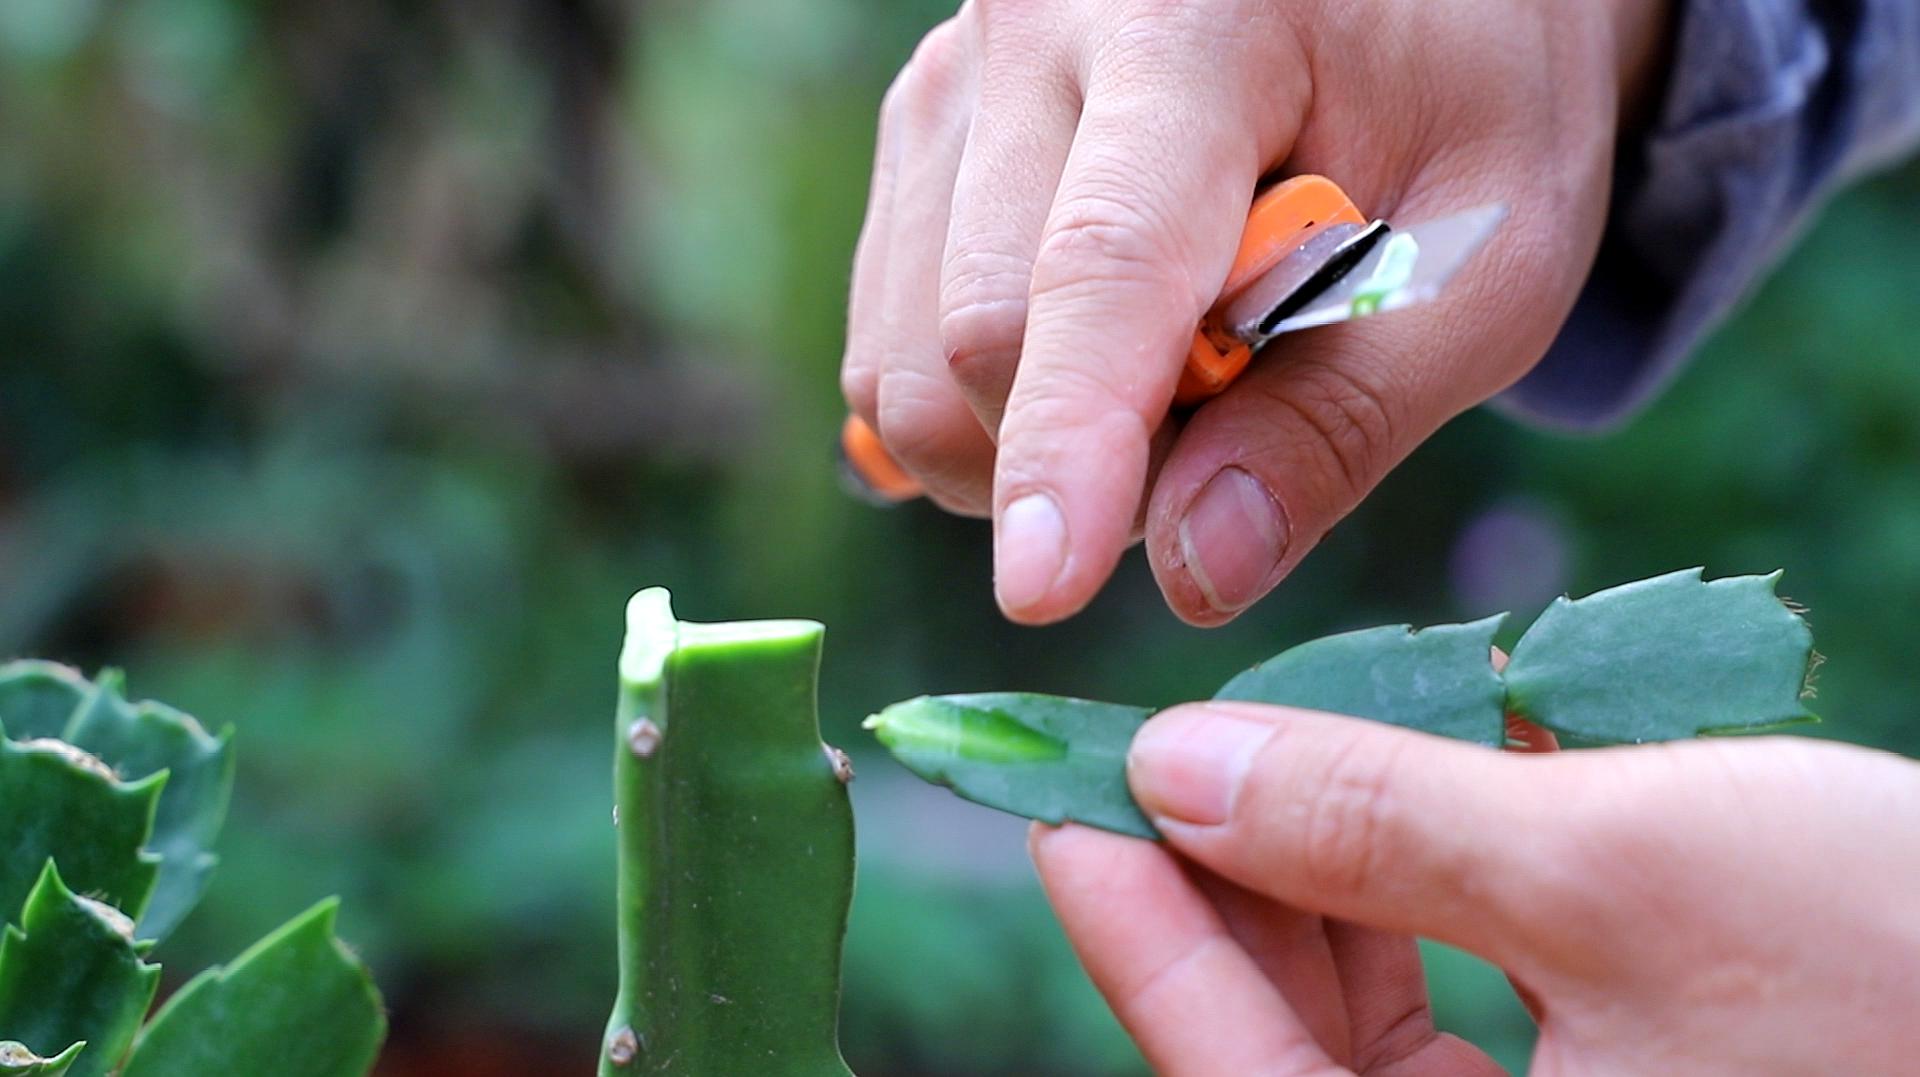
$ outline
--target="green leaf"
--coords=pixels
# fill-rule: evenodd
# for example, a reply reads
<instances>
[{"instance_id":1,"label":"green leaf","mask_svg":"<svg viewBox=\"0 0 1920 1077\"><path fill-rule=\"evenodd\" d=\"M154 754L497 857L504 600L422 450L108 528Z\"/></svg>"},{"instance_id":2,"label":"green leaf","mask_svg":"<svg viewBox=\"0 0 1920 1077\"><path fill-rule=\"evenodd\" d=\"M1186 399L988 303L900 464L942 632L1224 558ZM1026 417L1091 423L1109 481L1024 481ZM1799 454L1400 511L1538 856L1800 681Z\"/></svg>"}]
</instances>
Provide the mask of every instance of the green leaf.
<instances>
[{"instance_id":1,"label":"green leaf","mask_svg":"<svg viewBox=\"0 0 1920 1077\"><path fill-rule=\"evenodd\" d=\"M379 997L366 968L332 934L338 901L329 898L256 943L227 968L208 969L171 998L141 1034L120 1077L208 1077L212 1075L269 1074L279 1077L362 1077L371 1066L387 1028Z\"/></svg>"},{"instance_id":2,"label":"green leaf","mask_svg":"<svg viewBox=\"0 0 1920 1077\"><path fill-rule=\"evenodd\" d=\"M74 715L93 688L78 671L64 664L27 658L0 664L0 726L16 739L60 738Z\"/></svg>"},{"instance_id":3,"label":"green leaf","mask_svg":"<svg viewBox=\"0 0 1920 1077\"><path fill-rule=\"evenodd\" d=\"M1052 823L1071 821L1149 839L1160 836L1132 799L1126 782L1125 759L1130 740L1151 713L1150 709L1025 693L991 693L914 698L888 707L865 722L899 761L924 779L951 787L960 796L987 806Z\"/></svg>"},{"instance_id":4,"label":"green leaf","mask_svg":"<svg viewBox=\"0 0 1920 1077\"><path fill-rule=\"evenodd\" d=\"M18 1041L0 1041L0 1077L66 1077L85 1046L84 1042L72 1044L55 1057L47 1058L37 1055Z\"/></svg>"},{"instance_id":5,"label":"green leaf","mask_svg":"<svg viewBox=\"0 0 1920 1077\"><path fill-rule=\"evenodd\" d=\"M163 939L200 899L218 858L210 851L224 820L233 781L233 758L230 728L217 737L210 735L194 718L167 705L154 702L129 703L122 693L123 681L117 670L103 672L82 706L74 714L63 739L102 759L124 779L140 779L164 770L169 775L161 792L147 849L160 857L159 875L150 902L138 921L140 938Z\"/></svg>"},{"instance_id":6,"label":"green leaf","mask_svg":"<svg viewBox=\"0 0 1920 1077\"><path fill-rule=\"evenodd\" d=\"M1378 627L1321 638L1297 646L1231 679L1213 698L1290 706L1365 718L1497 747L1504 740L1503 683L1490 664L1494 636L1505 619L1504 613L1466 624L1441 625L1415 630L1406 625Z\"/></svg>"},{"instance_id":7,"label":"green leaf","mask_svg":"<svg viewBox=\"0 0 1920 1077\"><path fill-rule=\"evenodd\" d=\"M1778 575L1704 582L1696 568L1553 604L1522 638L1503 675L1491 669L1490 648L1505 615L1415 631L1403 625L1351 632L1304 643L1232 679L1214 698L1280 704L1366 718L1492 746L1502 743L1507 711L1589 741L1642 741L1772 727L1811 719L1801 700L1813 653L1806 622L1774 595ZM1054 822L1070 819L1129 834L1156 836L1127 793L1124 762L1130 739L1149 713L1143 709L1034 695L994 694L918 698L891 706L867 721L897 758L924 779L952 786L963 797L1017 814Z\"/></svg>"},{"instance_id":8,"label":"green leaf","mask_svg":"<svg viewBox=\"0 0 1920 1077\"><path fill-rule=\"evenodd\" d=\"M158 859L142 850L148 838L165 775L154 775L135 782L122 782L97 758L63 742L43 739L17 742L0 737L0 868L0 920L13 921L48 860L57 859L62 876L74 888L135 916L143 911L155 884Z\"/></svg>"},{"instance_id":9,"label":"green leaf","mask_svg":"<svg viewBox=\"0 0 1920 1077\"><path fill-rule=\"evenodd\" d=\"M138 780L164 770L170 773L160 797L147 850L160 858L158 881L138 926L140 938L163 938L197 902L218 859L210 851L224 818L234 774L229 731L213 737L190 716L157 702L129 703L123 693L123 677L111 669L91 683L70 667L46 661L24 660L0 665L0 727L17 739L61 739L97 757L124 780Z\"/></svg>"},{"instance_id":10,"label":"green leaf","mask_svg":"<svg viewBox=\"0 0 1920 1077\"><path fill-rule=\"evenodd\" d=\"M26 903L19 927L9 926L0 940L0 1025L9 1037L39 1051L84 1042L86 1048L63 1070L28 1070L24 1072L68 1072L74 1077L101 1077L114 1069L130 1045L157 987L160 967L143 962L133 938L133 921L114 907L74 894L63 882L54 864L48 862Z\"/></svg>"},{"instance_id":11,"label":"green leaf","mask_svg":"<svg viewBox=\"0 0 1920 1077\"><path fill-rule=\"evenodd\" d=\"M1684 738L1702 733L1760 728L1815 720L1801 701L1813 651L1811 629L1774 593L1779 575L1730 577L1705 583L1697 567L1625 585L1577 600L1557 599L1521 637L1505 671L1508 709L1553 730L1594 741L1639 742Z\"/></svg>"}]
</instances>

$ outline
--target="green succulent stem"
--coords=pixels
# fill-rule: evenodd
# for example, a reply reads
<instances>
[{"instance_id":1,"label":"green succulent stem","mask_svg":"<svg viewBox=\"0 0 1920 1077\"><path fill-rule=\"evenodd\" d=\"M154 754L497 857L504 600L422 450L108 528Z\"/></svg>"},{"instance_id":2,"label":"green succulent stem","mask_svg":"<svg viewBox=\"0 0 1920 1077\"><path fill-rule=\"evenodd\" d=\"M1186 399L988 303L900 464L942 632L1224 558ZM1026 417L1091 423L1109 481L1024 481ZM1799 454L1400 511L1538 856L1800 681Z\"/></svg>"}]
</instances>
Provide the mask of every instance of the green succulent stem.
<instances>
[{"instance_id":1,"label":"green succulent stem","mask_svg":"<svg viewBox=\"0 0 1920 1077\"><path fill-rule=\"evenodd\" d=\"M852 889L854 851L846 756L820 742L815 702L822 626L803 620L698 625L675 621L666 591L651 588L629 603L615 726L619 989L600 1052L601 1077L651 1073L776 1073L798 1077L848 1077L837 1043L840 954Z\"/></svg>"}]
</instances>

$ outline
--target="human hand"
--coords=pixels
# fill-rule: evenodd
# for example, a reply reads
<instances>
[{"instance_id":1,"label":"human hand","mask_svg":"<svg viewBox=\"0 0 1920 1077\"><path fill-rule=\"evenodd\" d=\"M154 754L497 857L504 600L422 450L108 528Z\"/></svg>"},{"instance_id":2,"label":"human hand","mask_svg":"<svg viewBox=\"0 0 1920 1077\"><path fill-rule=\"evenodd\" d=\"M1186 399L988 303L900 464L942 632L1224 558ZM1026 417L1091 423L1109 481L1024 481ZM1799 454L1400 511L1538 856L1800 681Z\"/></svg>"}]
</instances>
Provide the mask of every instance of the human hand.
<instances>
[{"instance_id":1,"label":"human hand","mask_svg":"<svg viewBox=\"0 0 1920 1077\"><path fill-rule=\"evenodd\" d=\"M995 588L1005 613L1035 624L1072 615L1102 586L1125 547L1144 532L1153 569L1174 612L1197 624L1221 624L1273 587L1384 474L1443 422L1513 382L1546 352L1588 272L1599 240L1623 103L1645 90L1663 31L1662 0L1383 0L1360 9L1338 0L972 0L928 35L884 101L869 209L857 255L842 383L850 404L943 508L995 518ZM1498 237L1438 302L1420 310L1296 336L1183 423L1167 421L1168 405L1196 323L1218 297L1258 178L1274 168L1332 176L1366 212L1413 221L1500 199L1513 211Z\"/></svg>"},{"instance_id":2,"label":"human hand","mask_svg":"<svg viewBox=\"0 0 1920 1077\"><path fill-rule=\"evenodd\" d=\"M1128 764L1133 793L1168 840L1164 846L1078 827L1034 829L1033 853L1051 899L1091 976L1161 1074L1443 1074L1499 1072L1490 1059L1460 1040L1434 1032L1413 936L1429 937L1470 950L1507 970L1541 1026L1532 1073L1909 1073L1920 1054L1920 840L1920 764L1877 752L1794 737L1727 739L1543 755L1500 753L1361 720L1248 704L1198 704L1155 716L1135 740Z\"/></svg>"}]
</instances>

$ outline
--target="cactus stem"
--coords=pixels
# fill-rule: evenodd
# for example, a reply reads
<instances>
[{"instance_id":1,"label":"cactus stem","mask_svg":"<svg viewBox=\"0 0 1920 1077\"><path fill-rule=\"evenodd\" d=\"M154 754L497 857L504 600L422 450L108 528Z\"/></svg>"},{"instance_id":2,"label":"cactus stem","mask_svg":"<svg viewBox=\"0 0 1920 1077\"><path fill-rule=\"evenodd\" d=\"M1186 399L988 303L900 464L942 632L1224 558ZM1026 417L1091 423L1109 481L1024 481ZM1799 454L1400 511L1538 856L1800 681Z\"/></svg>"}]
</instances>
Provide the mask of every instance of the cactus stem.
<instances>
[{"instance_id":1,"label":"cactus stem","mask_svg":"<svg viewBox=\"0 0 1920 1077\"><path fill-rule=\"evenodd\" d=\"M836 1045L840 950L852 888L853 830L845 783L852 777L851 761L820 741L815 709L821 626L804 620L695 624L675 620L665 591L643 590L630 602L615 721L620 987L603 1042L599 1075L769 1073L789 1077L849 1077Z\"/></svg>"}]
</instances>

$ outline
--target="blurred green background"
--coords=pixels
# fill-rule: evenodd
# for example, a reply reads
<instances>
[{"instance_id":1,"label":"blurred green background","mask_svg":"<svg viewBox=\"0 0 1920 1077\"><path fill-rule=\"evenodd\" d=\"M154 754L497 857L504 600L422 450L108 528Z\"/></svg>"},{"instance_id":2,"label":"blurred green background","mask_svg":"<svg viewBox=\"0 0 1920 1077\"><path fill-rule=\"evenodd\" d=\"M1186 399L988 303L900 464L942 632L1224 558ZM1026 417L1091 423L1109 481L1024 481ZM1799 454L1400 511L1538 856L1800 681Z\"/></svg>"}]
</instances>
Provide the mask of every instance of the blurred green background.
<instances>
[{"instance_id":1,"label":"blurred green background","mask_svg":"<svg viewBox=\"0 0 1920 1077\"><path fill-rule=\"evenodd\" d=\"M942 0L277 2L246 0L4 0L0 34L0 651L127 667L133 690L241 728L239 786L212 894L165 955L173 972L223 959L324 892L346 895L343 930L372 960L396 1013L384 1074L587 1073L613 984L607 730L623 599L639 585L666 584L692 619L807 615L830 624L822 709L829 738L856 751L862 858L849 950L846 1051L863 1074L1128 1074L1142 1067L1078 972L1030 877L1019 824L902 779L856 727L879 704L924 691L1027 687L1157 705L1204 694L1237 668L1308 636L1371 623L1465 618L1699 563L1716 575L1786 568L1785 592L1809 605L1822 644L1821 733L1917 753L1920 631L1920 264L1912 253L1920 170L1887 176L1849 194L1669 395L1626 431L1603 440L1560 440L1481 413L1458 420L1419 452L1272 599L1225 631L1188 630L1164 611L1137 554L1088 613L1046 631L1009 627L991 606L985 530L919 506L881 513L843 497L830 468L844 295L880 92ZM1523 1066L1530 1026L1492 969L1436 950L1432 981L1442 1021Z\"/></svg>"}]
</instances>

